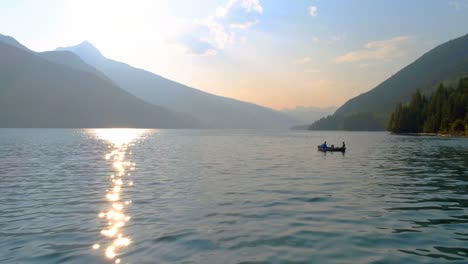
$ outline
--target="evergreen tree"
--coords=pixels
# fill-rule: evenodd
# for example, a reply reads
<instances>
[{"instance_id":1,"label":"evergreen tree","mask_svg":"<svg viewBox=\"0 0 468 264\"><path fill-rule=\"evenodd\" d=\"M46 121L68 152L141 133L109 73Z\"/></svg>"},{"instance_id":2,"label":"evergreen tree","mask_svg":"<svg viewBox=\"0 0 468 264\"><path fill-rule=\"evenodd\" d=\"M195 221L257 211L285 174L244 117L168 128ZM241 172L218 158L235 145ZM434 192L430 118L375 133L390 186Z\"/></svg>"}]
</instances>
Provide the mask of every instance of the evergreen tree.
<instances>
[{"instance_id":1,"label":"evergreen tree","mask_svg":"<svg viewBox=\"0 0 468 264\"><path fill-rule=\"evenodd\" d=\"M387 128L389 131L397 133L417 133L421 132L430 133L446 133L463 134L468 135L468 78L462 78L459 82L456 88L447 88L441 83L436 91L431 96L428 100L418 91L414 93L408 105L398 104L395 110L391 115Z\"/></svg>"}]
</instances>

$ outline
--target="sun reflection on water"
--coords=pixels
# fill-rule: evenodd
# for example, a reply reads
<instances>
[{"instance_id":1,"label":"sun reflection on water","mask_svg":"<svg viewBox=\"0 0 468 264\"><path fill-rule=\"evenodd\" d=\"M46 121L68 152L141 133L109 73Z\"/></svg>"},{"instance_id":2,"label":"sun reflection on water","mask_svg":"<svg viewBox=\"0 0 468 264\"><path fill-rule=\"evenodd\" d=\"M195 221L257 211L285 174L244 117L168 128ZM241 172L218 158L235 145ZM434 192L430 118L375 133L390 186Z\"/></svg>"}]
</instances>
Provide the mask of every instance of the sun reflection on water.
<instances>
[{"instance_id":1,"label":"sun reflection on water","mask_svg":"<svg viewBox=\"0 0 468 264\"><path fill-rule=\"evenodd\" d=\"M127 247L131 244L131 240L124 232L124 227L131 218L124 209L131 204L131 200L123 200L122 195L124 190L133 186L133 181L127 180L128 172L135 169L136 164L126 159L126 154L129 146L144 136L149 131L144 129L89 129L86 132L94 137L109 143L110 152L106 154L104 158L112 163L114 173L109 176L110 187L106 192L105 198L108 202L107 209L99 213L98 217L104 221L107 221L107 225L101 231L101 235L105 237L107 245L103 245L103 251L105 256L117 263L121 261L118 257L121 249ZM91 247L95 250L99 250L102 246L96 243Z\"/></svg>"}]
</instances>

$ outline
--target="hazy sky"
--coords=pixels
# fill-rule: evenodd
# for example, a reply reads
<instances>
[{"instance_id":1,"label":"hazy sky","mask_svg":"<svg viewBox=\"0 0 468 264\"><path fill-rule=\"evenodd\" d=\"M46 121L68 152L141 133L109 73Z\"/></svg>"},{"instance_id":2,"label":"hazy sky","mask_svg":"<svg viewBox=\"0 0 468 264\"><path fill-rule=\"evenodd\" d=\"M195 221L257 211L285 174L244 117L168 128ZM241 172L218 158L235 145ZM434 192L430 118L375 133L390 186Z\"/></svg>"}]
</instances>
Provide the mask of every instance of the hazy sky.
<instances>
[{"instance_id":1,"label":"hazy sky","mask_svg":"<svg viewBox=\"0 0 468 264\"><path fill-rule=\"evenodd\" d=\"M138 1L98 0L43 0L39 1L1 0L0 5L0 33L13 36L23 44L36 51L52 50L59 46L75 45L85 40L91 41L105 56L154 72L168 78L205 91L256 103L278 109L297 106L321 106L340 105L350 98L370 89L430 49L446 41L468 33L468 0L355 0L309 0L305 1L227 0L147 0Z\"/></svg>"}]
</instances>

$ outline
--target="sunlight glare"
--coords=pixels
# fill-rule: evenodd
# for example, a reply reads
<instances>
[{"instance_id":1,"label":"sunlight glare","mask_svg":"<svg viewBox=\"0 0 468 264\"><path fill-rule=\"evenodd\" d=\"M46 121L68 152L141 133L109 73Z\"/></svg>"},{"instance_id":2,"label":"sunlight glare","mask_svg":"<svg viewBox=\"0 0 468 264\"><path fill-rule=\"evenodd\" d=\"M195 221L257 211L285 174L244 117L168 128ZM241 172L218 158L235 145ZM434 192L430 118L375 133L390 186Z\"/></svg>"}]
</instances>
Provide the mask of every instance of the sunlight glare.
<instances>
[{"instance_id":1,"label":"sunlight glare","mask_svg":"<svg viewBox=\"0 0 468 264\"><path fill-rule=\"evenodd\" d=\"M106 227L101 230L101 235L109 239L109 243L105 250L104 255L110 259L114 259L119 253L119 249L126 247L130 244L131 240L122 233L126 223L132 218L125 213L125 208L131 203L129 200L125 201L121 200L124 189L130 187L124 187L122 177L129 177L128 171L135 169L136 164L125 159L125 155L128 147L134 142L142 138L147 131L144 129L91 129L85 131L90 135L100 140L104 140L111 146L110 151L104 156L105 160L109 160L112 165L113 173L109 176L110 190L106 190L105 198L108 202L108 209L99 213L98 216L101 219L105 218L108 222ZM91 247L95 250L100 248L100 244L95 244ZM114 263L119 263L121 259L117 259ZM128 186L132 186L130 183Z\"/></svg>"}]
</instances>

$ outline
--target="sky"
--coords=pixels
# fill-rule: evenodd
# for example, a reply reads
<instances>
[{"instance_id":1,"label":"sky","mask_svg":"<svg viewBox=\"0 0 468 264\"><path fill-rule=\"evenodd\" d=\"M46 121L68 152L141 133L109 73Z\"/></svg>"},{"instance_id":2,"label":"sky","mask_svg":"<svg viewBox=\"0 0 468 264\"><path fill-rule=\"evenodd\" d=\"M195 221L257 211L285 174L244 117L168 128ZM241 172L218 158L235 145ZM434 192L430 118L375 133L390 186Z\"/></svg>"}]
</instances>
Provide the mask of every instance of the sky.
<instances>
[{"instance_id":1,"label":"sky","mask_svg":"<svg viewBox=\"0 0 468 264\"><path fill-rule=\"evenodd\" d=\"M207 92L251 102L276 109L293 108L299 106L313 106L318 107L339 106L351 98L371 89L426 52L440 44L468 33L468 0L296 0L292 1L272 0L99 0L1 0L0 5L0 34L10 35L32 50L39 51L53 50L58 47L75 45L87 39L107 57L145 69L170 79Z\"/></svg>"}]
</instances>

